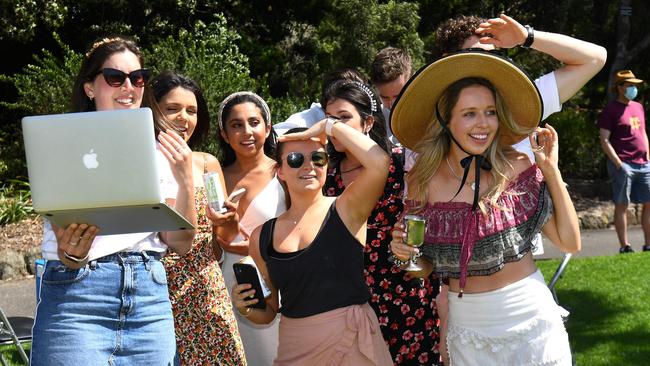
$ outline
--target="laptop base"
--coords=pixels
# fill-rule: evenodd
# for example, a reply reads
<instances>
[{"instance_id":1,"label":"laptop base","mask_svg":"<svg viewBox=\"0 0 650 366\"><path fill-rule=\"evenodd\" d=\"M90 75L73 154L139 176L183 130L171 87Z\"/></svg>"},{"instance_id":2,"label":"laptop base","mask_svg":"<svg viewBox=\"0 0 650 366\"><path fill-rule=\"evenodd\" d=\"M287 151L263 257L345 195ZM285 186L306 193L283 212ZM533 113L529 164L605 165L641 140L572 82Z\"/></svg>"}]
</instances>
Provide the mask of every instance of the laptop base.
<instances>
[{"instance_id":1,"label":"laptop base","mask_svg":"<svg viewBox=\"0 0 650 366\"><path fill-rule=\"evenodd\" d=\"M96 225L99 229L99 235L107 235L146 232L158 232L194 229L194 226L172 208L163 202L155 204L79 209L48 211L38 213L60 227L66 227L72 223Z\"/></svg>"}]
</instances>

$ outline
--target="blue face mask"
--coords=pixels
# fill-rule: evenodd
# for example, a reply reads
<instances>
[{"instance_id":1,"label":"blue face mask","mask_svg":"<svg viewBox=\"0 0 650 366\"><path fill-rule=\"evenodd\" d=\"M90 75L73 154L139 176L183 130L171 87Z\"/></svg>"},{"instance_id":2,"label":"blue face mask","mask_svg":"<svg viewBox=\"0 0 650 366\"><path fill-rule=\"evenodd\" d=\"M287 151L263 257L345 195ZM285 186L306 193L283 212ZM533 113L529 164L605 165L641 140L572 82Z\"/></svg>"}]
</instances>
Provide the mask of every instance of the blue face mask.
<instances>
[{"instance_id":1,"label":"blue face mask","mask_svg":"<svg viewBox=\"0 0 650 366\"><path fill-rule=\"evenodd\" d=\"M636 86L628 86L625 90L624 96L629 100L631 100L635 99L638 93L638 90Z\"/></svg>"}]
</instances>

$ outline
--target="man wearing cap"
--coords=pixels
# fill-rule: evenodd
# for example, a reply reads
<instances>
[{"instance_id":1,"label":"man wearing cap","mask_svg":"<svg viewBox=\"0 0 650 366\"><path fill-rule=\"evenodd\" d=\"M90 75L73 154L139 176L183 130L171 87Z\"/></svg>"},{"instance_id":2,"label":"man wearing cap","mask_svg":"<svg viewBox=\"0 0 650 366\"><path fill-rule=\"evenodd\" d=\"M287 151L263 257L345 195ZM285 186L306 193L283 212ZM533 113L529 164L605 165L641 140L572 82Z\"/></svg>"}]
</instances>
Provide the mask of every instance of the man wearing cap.
<instances>
[{"instance_id":1,"label":"man wearing cap","mask_svg":"<svg viewBox=\"0 0 650 366\"><path fill-rule=\"evenodd\" d=\"M600 130L600 142L607 159L607 169L612 182L613 198L615 205L614 222L620 246L619 253L625 253L634 252L627 239L627 209L630 202L643 203L642 224L645 240L643 251L650 251L650 152L645 125L645 117L643 106L639 103L634 101L638 92L638 85L644 81L636 78L631 70L620 70L616 74L613 88L616 94L616 99L609 102L599 117L597 125Z\"/></svg>"}]
</instances>

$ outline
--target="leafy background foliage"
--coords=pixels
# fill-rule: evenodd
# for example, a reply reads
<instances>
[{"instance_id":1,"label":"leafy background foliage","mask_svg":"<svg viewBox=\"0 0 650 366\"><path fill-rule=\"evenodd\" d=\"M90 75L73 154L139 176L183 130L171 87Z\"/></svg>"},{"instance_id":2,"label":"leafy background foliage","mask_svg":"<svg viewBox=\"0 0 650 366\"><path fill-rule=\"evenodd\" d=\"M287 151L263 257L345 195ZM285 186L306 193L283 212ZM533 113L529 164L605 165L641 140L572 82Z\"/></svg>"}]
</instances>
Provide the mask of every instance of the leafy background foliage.
<instances>
[{"instance_id":1,"label":"leafy background foliage","mask_svg":"<svg viewBox=\"0 0 650 366\"><path fill-rule=\"evenodd\" d=\"M0 69L0 186L7 189L4 194L14 192L8 179L27 180L19 121L24 115L68 112L72 82L85 51L96 39L109 35L121 34L134 37L144 50L148 66L157 71L172 69L184 73L198 81L204 90L213 119L213 137L218 104L227 94L239 90L254 90L268 100L275 121L281 121L318 99L323 74L339 67L354 67L366 73L374 55L380 49L390 45L408 49L414 60L414 70L430 61L435 42L433 32L440 23L450 17L462 14L475 14L491 18L503 10L524 24L530 24L539 29L566 34L606 46L611 61L617 52L619 7L631 7L628 49L646 45L650 40L644 20L650 15L650 5L642 0L599 1L575 0L553 2L473 0L422 0L418 1L378 0L288 0L282 2L227 0L217 2L206 0L116 0L109 2L101 0L0 0L0 44L12 57L4 57ZM570 177L605 177L604 163L594 122L607 97L607 83L611 64L607 66L556 114L548 120L560 132L561 154L560 168ZM507 53L535 77L558 67L557 61L539 52L513 49ZM628 60L625 65L642 78L650 76L650 52L640 52L636 58ZM214 138L210 138L201 149L217 154ZM641 89L641 101L648 100L649 91Z\"/></svg>"}]
</instances>

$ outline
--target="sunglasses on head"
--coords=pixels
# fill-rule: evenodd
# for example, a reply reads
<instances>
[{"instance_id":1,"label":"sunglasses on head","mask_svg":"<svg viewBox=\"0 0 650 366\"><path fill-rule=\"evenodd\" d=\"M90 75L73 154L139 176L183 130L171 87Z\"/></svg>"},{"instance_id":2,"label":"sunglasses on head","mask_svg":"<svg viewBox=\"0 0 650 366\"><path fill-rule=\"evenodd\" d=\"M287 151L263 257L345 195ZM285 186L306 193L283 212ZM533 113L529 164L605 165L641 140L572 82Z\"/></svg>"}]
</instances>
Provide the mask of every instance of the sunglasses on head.
<instances>
[{"instance_id":1,"label":"sunglasses on head","mask_svg":"<svg viewBox=\"0 0 650 366\"><path fill-rule=\"evenodd\" d=\"M114 87L119 87L123 85L127 77L130 79L131 84L135 87L144 87L150 75L150 71L147 69L141 69L135 70L129 73L125 73L119 70L111 68L104 68L99 70L96 75L102 74L104 79L109 86Z\"/></svg>"},{"instance_id":2,"label":"sunglasses on head","mask_svg":"<svg viewBox=\"0 0 650 366\"><path fill-rule=\"evenodd\" d=\"M291 152L286 156L287 165L292 168L296 169L302 167L305 160L304 154L297 152ZM328 164L328 156L326 152L322 151L313 151L310 155L311 160L314 166L318 167L322 167Z\"/></svg>"}]
</instances>

